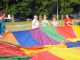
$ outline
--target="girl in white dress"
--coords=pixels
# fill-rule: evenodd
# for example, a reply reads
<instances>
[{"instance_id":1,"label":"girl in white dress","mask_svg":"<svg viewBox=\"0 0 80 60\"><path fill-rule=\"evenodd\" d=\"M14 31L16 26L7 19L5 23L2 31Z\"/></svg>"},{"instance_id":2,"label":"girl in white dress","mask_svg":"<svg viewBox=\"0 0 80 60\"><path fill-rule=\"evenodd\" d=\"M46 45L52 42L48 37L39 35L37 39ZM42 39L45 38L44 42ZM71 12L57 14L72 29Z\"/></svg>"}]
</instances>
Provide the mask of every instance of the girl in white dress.
<instances>
[{"instance_id":1,"label":"girl in white dress","mask_svg":"<svg viewBox=\"0 0 80 60\"><path fill-rule=\"evenodd\" d=\"M42 21L42 27L46 27L50 24L49 23L47 19L45 15Z\"/></svg>"}]
</instances>

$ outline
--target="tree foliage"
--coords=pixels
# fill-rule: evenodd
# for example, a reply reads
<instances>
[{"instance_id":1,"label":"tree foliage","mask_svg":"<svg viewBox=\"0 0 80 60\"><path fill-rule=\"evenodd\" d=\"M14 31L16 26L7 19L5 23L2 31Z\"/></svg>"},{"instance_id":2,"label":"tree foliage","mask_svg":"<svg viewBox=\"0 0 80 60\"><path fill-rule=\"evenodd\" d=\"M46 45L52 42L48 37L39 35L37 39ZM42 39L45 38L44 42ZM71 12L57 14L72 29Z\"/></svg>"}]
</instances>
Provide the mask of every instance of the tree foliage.
<instances>
[{"instance_id":1,"label":"tree foliage","mask_svg":"<svg viewBox=\"0 0 80 60\"><path fill-rule=\"evenodd\" d=\"M59 10L59 14L69 14L75 12L76 13L80 11L80 0L1 0L0 4L1 2L3 5L4 6L0 6L1 7L3 7L3 10L8 14L14 15L19 17L20 18L26 19L24 18L29 17L30 17L34 15L34 14L43 15L45 14L50 16L54 14L56 14L57 8L57 3L58 1Z\"/></svg>"}]
</instances>

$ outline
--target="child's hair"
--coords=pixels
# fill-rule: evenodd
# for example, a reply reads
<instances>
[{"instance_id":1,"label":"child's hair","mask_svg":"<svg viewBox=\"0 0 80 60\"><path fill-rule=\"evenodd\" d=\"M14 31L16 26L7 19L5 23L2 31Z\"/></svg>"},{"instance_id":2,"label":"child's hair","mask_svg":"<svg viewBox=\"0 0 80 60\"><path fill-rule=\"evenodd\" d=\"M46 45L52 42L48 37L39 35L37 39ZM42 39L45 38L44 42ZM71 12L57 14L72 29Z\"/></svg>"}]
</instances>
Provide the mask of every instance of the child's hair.
<instances>
[{"instance_id":1,"label":"child's hair","mask_svg":"<svg viewBox=\"0 0 80 60\"><path fill-rule=\"evenodd\" d=\"M0 11L0 16L2 16L6 13L4 11Z\"/></svg>"},{"instance_id":2,"label":"child's hair","mask_svg":"<svg viewBox=\"0 0 80 60\"><path fill-rule=\"evenodd\" d=\"M44 17L47 17L45 14Z\"/></svg>"},{"instance_id":3,"label":"child's hair","mask_svg":"<svg viewBox=\"0 0 80 60\"><path fill-rule=\"evenodd\" d=\"M44 19L46 17L47 19L47 16L45 15L41 18Z\"/></svg>"},{"instance_id":4,"label":"child's hair","mask_svg":"<svg viewBox=\"0 0 80 60\"><path fill-rule=\"evenodd\" d=\"M56 17L51 18L54 19L56 20Z\"/></svg>"}]
</instances>

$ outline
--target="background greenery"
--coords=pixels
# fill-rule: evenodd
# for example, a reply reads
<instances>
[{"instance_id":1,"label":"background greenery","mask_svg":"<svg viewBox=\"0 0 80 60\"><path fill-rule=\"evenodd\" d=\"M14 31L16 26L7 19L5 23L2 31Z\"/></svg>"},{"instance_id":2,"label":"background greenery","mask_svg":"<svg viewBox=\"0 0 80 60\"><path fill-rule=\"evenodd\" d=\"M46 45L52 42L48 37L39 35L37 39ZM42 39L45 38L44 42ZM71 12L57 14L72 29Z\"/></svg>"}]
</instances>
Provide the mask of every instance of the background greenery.
<instances>
[{"instance_id":1,"label":"background greenery","mask_svg":"<svg viewBox=\"0 0 80 60\"><path fill-rule=\"evenodd\" d=\"M52 14L56 14L57 8L57 2L59 7L58 10L59 8L59 15L61 15L65 14L63 15L68 14L74 14L79 13L80 9L80 0L0 0L0 10L4 10L7 14L11 14L14 18L15 15L15 18L20 18L20 20L23 20L27 18L27 17L32 18L34 14L42 15L46 14L48 17L49 18L50 18L54 15Z\"/></svg>"}]
</instances>

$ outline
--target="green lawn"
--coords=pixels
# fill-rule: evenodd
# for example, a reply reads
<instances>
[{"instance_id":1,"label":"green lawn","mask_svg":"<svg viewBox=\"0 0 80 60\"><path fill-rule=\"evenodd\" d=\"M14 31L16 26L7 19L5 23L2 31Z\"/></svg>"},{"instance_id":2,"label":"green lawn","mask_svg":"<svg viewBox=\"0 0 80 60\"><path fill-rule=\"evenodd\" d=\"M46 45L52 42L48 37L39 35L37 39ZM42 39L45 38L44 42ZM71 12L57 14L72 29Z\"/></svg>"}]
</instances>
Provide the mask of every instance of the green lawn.
<instances>
[{"instance_id":1,"label":"green lawn","mask_svg":"<svg viewBox=\"0 0 80 60\"><path fill-rule=\"evenodd\" d=\"M28 22L26 21L22 22L7 22L5 23L7 30L12 31L20 30L24 30L31 29L31 21ZM64 25L64 21L62 20L58 20L60 26ZM76 24L80 21L78 20L74 20L74 25L78 25ZM51 20L49 20L50 26L51 24ZM41 24L41 21L38 22Z\"/></svg>"},{"instance_id":2,"label":"green lawn","mask_svg":"<svg viewBox=\"0 0 80 60\"><path fill-rule=\"evenodd\" d=\"M22 30L26 30L31 28L31 21L29 22L6 22L6 24L5 24L7 29L11 31Z\"/></svg>"}]
</instances>

